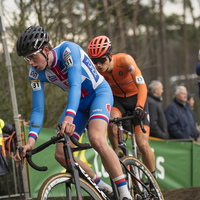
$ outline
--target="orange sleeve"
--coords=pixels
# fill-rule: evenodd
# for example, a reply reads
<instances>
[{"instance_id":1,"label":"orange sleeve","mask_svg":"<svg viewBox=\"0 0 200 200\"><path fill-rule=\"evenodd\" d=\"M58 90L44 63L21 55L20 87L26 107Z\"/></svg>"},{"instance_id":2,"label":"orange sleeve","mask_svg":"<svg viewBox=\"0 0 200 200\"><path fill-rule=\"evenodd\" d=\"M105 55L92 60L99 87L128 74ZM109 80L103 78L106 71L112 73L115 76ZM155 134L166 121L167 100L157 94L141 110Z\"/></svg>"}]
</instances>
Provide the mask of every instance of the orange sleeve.
<instances>
[{"instance_id":1,"label":"orange sleeve","mask_svg":"<svg viewBox=\"0 0 200 200\"><path fill-rule=\"evenodd\" d=\"M139 84L138 87L138 94L136 107L137 106L144 108L145 102L146 104L147 94L147 89L146 84Z\"/></svg>"},{"instance_id":2,"label":"orange sleeve","mask_svg":"<svg viewBox=\"0 0 200 200\"><path fill-rule=\"evenodd\" d=\"M136 106L140 106L138 107L144 108L145 103L147 98L147 87L141 72L136 63L134 59L129 55L128 54L126 61L129 62L128 69L130 72L132 76L134 82L138 90L137 102Z\"/></svg>"}]
</instances>

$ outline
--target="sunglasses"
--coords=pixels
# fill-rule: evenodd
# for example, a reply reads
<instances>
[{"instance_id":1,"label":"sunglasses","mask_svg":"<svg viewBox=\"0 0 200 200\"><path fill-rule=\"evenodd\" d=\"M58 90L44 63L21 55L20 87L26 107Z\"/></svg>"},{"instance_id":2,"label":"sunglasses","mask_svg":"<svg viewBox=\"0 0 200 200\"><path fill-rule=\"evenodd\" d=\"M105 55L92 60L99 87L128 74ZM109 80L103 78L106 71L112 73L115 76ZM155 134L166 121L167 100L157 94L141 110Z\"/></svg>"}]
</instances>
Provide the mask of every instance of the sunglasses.
<instances>
[{"instance_id":1,"label":"sunglasses","mask_svg":"<svg viewBox=\"0 0 200 200\"><path fill-rule=\"evenodd\" d=\"M24 61L25 59L28 63L29 62L33 59L34 59L35 55L43 50L41 49L38 50L32 53L27 56L22 57L24 58Z\"/></svg>"},{"instance_id":2,"label":"sunglasses","mask_svg":"<svg viewBox=\"0 0 200 200\"><path fill-rule=\"evenodd\" d=\"M101 58L93 58L92 60L94 64L101 63L99 64L104 64L107 60L107 58L108 56Z\"/></svg>"}]
</instances>

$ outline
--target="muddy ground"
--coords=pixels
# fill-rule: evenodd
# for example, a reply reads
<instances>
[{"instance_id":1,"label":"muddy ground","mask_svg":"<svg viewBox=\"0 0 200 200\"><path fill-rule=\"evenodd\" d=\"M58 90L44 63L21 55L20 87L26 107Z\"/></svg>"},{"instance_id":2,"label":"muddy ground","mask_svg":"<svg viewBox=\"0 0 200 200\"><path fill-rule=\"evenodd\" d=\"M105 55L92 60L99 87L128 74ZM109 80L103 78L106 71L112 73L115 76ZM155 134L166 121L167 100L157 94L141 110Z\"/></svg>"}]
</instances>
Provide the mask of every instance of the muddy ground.
<instances>
[{"instance_id":1,"label":"muddy ground","mask_svg":"<svg viewBox=\"0 0 200 200\"><path fill-rule=\"evenodd\" d=\"M165 191L163 191L163 195L165 200L200 200L200 187L194 187L192 188L184 188L171 190Z\"/></svg>"}]
</instances>

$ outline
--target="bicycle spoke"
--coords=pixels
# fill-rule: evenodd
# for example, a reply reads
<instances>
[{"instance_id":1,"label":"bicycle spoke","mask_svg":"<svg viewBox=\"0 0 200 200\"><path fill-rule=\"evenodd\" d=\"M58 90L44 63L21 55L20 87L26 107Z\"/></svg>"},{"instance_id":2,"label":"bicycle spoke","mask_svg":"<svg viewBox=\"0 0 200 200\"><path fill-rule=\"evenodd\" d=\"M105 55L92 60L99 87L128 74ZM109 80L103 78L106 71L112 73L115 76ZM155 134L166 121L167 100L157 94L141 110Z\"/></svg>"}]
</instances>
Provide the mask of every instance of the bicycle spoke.
<instances>
[{"instance_id":1,"label":"bicycle spoke","mask_svg":"<svg viewBox=\"0 0 200 200\"><path fill-rule=\"evenodd\" d=\"M121 159L123 163L124 163L126 167L122 165L123 173L125 174L125 178L127 182L128 188L131 194L134 198L136 200L164 200L163 196L159 187L156 181L151 173L147 168L145 165L135 158L134 158L130 156L126 156ZM126 168L127 167L130 171L130 173L127 172Z\"/></svg>"}]
</instances>

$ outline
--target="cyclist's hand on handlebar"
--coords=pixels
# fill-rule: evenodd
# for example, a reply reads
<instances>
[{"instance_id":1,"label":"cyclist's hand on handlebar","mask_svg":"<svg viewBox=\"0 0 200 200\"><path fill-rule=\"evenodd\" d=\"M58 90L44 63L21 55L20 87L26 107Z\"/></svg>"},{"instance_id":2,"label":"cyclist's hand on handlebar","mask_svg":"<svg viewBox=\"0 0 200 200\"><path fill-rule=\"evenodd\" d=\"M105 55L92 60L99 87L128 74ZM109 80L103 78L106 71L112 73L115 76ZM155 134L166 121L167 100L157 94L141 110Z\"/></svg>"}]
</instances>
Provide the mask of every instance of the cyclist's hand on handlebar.
<instances>
[{"instance_id":1,"label":"cyclist's hand on handlebar","mask_svg":"<svg viewBox=\"0 0 200 200\"><path fill-rule=\"evenodd\" d=\"M33 149L32 146L31 146L28 144L22 147L23 148L22 155L20 155L18 148L15 157L14 155L14 159L16 162L16 167L19 167L19 163L21 162L21 156L24 157L25 157L26 153L26 151L29 151Z\"/></svg>"},{"instance_id":2,"label":"cyclist's hand on handlebar","mask_svg":"<svg viewBox=\"0 0 200 200\"><path fill-rule=\"evenodd\" d=\"M72 136L75 130L75 125L73 123L73 117L69 116L66 116L62 124L62 127L60 131L60 135L63 136L64 132L65 133L70 136Z\"/></svg>"},{"instance_id":3,"label":"cyclist's hand on handlebar","mask_svg":"<svg viewBox=\"0 0 200 200\"><path fill-rule=\"evenodd\" d=\"M141 121L144 120L147 114L146 111L144 111L141 107L137 107L136 106L135 111L137 115L136 117Z\"/></svg>"},{"instance_id":4,"label":"cyclist's hand on handlebar","mask_svg":"<svg viewBox=\"0 0 200 200\"><path fill-rule=\"evenodd\" d=\"M24 157L26 156L26 152L29 151L33 150L34 145L35 143L35 139L31 137L29 137L28 140L27 144L21 148L23 148L22 154L21 156ZM14 155L14 159L16 162L16 167L19 167L19 162L20 164L21 159L20 154L18 148L15 157Z\"/></svg>"}]
</instances>

